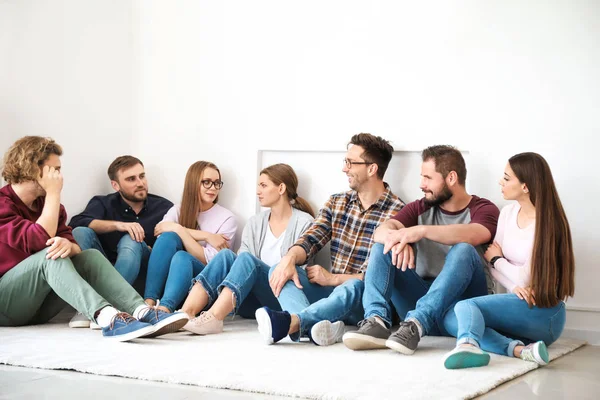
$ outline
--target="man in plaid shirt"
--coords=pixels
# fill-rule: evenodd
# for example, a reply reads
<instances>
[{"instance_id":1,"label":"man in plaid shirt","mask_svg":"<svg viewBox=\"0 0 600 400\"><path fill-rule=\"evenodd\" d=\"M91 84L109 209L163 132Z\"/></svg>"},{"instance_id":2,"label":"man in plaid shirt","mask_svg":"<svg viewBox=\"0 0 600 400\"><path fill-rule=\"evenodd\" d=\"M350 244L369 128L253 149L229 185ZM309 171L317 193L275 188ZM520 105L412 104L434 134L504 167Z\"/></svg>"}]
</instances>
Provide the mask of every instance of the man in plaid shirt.
<instances>
[{"instance_id":1,"label":"man in plaid shirt","mask_svg":"<svg viewBox=\"0 0 600 400\"><path fill-rule=\"evenodd\" d=\"M292 340L299 341L301 336L308 336L316 345L329 345L340 341L344 332L344 322L355 325L362 319L363 275L368 263L373 233L378 226L402 208L404 204L382 179L392 157L393 147L385 139L365 133L352 136L344 162L343 171L348 177L350 191L332 195L310 227L281 260L279 264L271 268L269 283L283 310L277 311L264 307L257 310L256 315L260 333L268 344L274 343L289 335ZM331 240L331 273L319 265L300 268Z\"/></svg>"}]
</instances>

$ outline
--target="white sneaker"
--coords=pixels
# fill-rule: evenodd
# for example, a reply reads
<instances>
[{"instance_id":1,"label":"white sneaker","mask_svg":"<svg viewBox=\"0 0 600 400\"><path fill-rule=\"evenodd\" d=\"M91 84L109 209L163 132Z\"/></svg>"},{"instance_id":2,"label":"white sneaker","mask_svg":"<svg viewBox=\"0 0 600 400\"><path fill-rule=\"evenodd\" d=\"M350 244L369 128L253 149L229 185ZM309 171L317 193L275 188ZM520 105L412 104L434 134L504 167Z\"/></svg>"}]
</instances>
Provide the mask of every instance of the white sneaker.
<instances>
[{"instance_id":1,"label":"white sneaker","mask_svg":"<svg viewBox=\"0 0 600 400\"><path fill-rule=\"evenodd\" d=\"M185 326L183 326L183 329L188 331L200 335L217 334L223 332L223 321L219 320L209 311L203 312L197 317L189 320Z\"/></svg>"},{"instance_id":2,"label":"white sneaker","mask_svg":"<svg viewBox=\"0 0 600 400\"><path fill-rule=\"evenodd\" d=\"M521 353L520 358L526 361L530 361L535 362L540 365L547 365L549 361L549 357L546 345L543 341L539 341L525 346Z\"/></svg>"},{"instance_id":3,"label":"white sneaker","mask_svg":"<svg viewBox=\"0 0 600 400\"><path fill-rule=\"evenodd\" d=\"M101 330L102 328L101 326L96 323L92 321L90 321L90 329L95 330Z\"/></svg>"},{"instance_id":4,"label":"white sneaker","mask_svg":"<svg viewBox=\"0 0 600 400\"><path fill-rule=\"evenodd\" d=\"M318 346L327 346L332 345L336 343L341 342L345 331L345 325L342 321L338 321L333 323L327 320L324 320L317 323L311 328L310 335L311 340Z\"/></svg>"},{"instance_id":5,"label":"white sneaker","mask_svg":"<svg viewBox=\"0 0 600 400\"><path fill-rule=\"evenodd\" d=\"M69 327L72 328L89 328L90 326L90 322L82 313L78 312L77 312L72 318L69 323Z\"/></svg>"}]
</instances>

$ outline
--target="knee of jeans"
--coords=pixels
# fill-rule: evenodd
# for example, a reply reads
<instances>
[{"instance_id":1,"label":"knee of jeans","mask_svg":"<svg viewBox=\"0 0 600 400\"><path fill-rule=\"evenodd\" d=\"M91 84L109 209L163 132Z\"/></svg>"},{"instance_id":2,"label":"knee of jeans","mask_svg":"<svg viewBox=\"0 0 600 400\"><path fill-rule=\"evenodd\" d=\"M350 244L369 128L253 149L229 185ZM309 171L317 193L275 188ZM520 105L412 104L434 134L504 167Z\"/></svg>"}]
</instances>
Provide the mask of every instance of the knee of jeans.
<instances>
[{"instance_id":1,"label":"knee of jeans","mask_svg":"<svg viewBox=\"0 0 600 400\"><path fill-rule=\"evenodd\" d=\"M218 257L223 258L225 259L228 264L230 264L234 262L238 256L237 256L235 252L229 249L224 249L219 251L213 260Z\"/></svg>"},{"instance_id":2,"label":"knee of jeans","mask_svg":"<svg viewBox=\"0 0 600 400\"><path fill-rule=\"evenodd\" d=\"M384 245L380 243L375 243L371 248L369 255L369 259L368 263L370 267L374 262L378 265L387 265L387 264L391 265L391 251L386 254L383 253L384 249Z\"/></svg>"},{"instance_id":3,"label":"knee of jeans","mask_svg":"<svg viewBox=\"0 0 600 400\"><path fill-rule=\"evenodd\" d=\"M160 234L154 246L155 248L159 241L161 242L159 243L177 242L181 241L181 240L177 233L173 232L167 232Z\"/></svg>"},{"instance_id":4,"label":"knee of jeans","mask_svg":"<svg viewBox=\"0 0 600 400\"><path fill-rule=\"evenodd\" d=\"M132 251L140 251L141 253L143 242L138 242L131 238L129 234L126 234L121 237L117 246L118 251L125 249L128 249Z\"/></svg>"},{"instance_id":5,"label":"knee of jeans","mask_svg":"<svg viewBox=\"0 0 600 400\"><path fill-rule=\"evenodd\" d=\"M348 295L354 298L359 301L361 301L364 290L364 282L359 279L352 279L347 281L343 285L344 289L347 291Z\"/></svg>"},{"instance_id":6,"label":"knee of jeans","mask_svg":"<svg viewBox=\"0 0 600 400\"><path fill-rule=\"evenodd\" d=\"M72 234L76 241L88 240L94 237L96 234L91 228L87 227L77 227L73 229Z\"/></svg>"},{"instance_id":7,"label":"knee of jeans","mask_svg":"<svg viewBox=\"0 0 600 400\"><path fill-rule=\"evenodd\" d=\"M465 299L467 300L462 300L456 303L454 307L454 311L456 315L463 313L468 312L470 308L474 305L474 302L470 299Z\"/></svg>"},{"instance_id":8,"label":"knee of jeans","mask_svg":"<svg viewBox=\"0 0 600 400\"><path fill-rule=\"evenodd\" d=\"M171 268L181 265L185 265L189 264L189 262L191 255L187 252L183 250L180 250L175 253L171 260Z\"/></svg>"},{"instance_id":9,"label":"knee of jeans","mask_svg":"<svg viewBox=\"0 0 600 400\"><path fill-rule=\"evenodd\" d=\"M477 253L477 252L474 246L468 243L461 242L454 245L450 250L450 252L457 253L455 252L466 253Z\"/></svg>"},{"instance_id":10,"label":"knee of jeans","mask_svg":"<svg viewBox=\"0 0 600 400\"><path fill-rule=\"evenodd\" d=\"M362 280L358 279L350 279L344 283L344 285L349 291L362 295L362 293L364 289L364 283Z\"/></svg>"},{"instance_id":11,"label":"knee of jeans","mask_svg":"<svg viewBox=\"0 0 600 400\"><path fill-rule=\"evenodd\" d=\"M370 254L371 256L378 255L383 255L384 245L380 243L374 243L371 248Z\"/></svg>"}]
</instances>

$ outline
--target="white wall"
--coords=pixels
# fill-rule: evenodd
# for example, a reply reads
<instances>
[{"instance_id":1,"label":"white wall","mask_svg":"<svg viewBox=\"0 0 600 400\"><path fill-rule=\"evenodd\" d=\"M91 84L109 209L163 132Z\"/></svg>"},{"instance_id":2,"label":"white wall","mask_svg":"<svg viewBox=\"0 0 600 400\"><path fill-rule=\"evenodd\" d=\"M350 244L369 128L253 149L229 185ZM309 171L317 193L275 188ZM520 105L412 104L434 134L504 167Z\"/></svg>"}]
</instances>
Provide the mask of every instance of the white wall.
<instances>
[{"instance_id":1,"label":"white wall","mask_svg":"<svg viewBox=\"0 0 600 400\"><path fill-rule=\"evenodd\" d=\"M595 113L600 106L599 49L600 32L595 22L600 15L599 3L571 1L532 3L511 1L418 3L406 1L327 1L282 2L272 1L186 2L137 2L137 14L140 103L135 146L144 158L153 162L152 175L164 193L180 193L186 167L197 159L210 159L221 167L226 183L221 202L235 211L242 222L254 212L255 167L259 150L341 150L353 133L368 131L391 139L398 150L413 150L440 143L450 143L470 152L470 190L503 205L497 184L507 159L517 152L534 150L544 155L551 165L572 226L577 258L577 295L569 304L600 310L600 299L595 291L600 274L596 268L599 218L587 204L598 198L597 173L600 163L589 141L600 125Z\"/></svg>"},{"instance_id":2,"label":"white wall","mask_svg":"<svg viewBox=\"0 0 600 400\"><path fill-rule=\"evenodd\" d=\"M208 159L220 166L225 182L221 203L238 214L240 226L255 210L255 184L259 150L342 151L352 133L371 132L391 139L397 150L418 150L430 144L450 143L469 153L469 190L503 205L497 183L508 157L520 151L537 151L549 160L572 227L577 259L577 293L568 306L600 311L600 297L595 293L600 276L597 267L600 218L589 205L600 196L597 174L600 164L590 140L600 127L594 111L600 109L600 61L598 20L600 8L597 2L571 1L530 2L510 1L420 3L405 1L318 1L288 2L274 1L137 1L130 2L16 1L0 3L16 17L8 29L11 39L7 50L6 39L0 40L1 58L8 50L10 74L0 77L1 88L9 87L10 102L2 101L0 131L54 135L65 146L68 183L65 204L76 213L94 192L108 188L104 170L114 156L131 150L145 161L152 191L178 202L187 168L195 160ZM600 312L569 313L569 324L580 329L600 329Z\"/></svg>"},{"instance_id":3,"label":"white wall","mask_svg":"<svg viewBox=\"0 0 600 400\"><path fill-rule=\"evenodd\" d=\"M63 147L64 155L62 159L65 182L63 201L70 216L81 210L92 195L110 190L106 170L110 161L120 154L131 151L133 111L132 69L133 65L132 32L132 4L118 0L97 2L20 0L0 2L0 128L3 152L19 137L27 135L51 136Z\"/></svg>"}]
</instances>

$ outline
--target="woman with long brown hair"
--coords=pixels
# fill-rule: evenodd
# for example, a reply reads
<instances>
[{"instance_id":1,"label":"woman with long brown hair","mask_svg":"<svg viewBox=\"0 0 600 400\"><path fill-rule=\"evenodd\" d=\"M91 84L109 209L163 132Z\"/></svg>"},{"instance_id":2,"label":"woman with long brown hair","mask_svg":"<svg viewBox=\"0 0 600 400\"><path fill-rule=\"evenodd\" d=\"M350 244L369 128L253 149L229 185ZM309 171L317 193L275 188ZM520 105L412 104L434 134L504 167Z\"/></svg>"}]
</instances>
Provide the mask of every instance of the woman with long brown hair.
<instances>
[{"instance_id":1,"label":"woman with long brown hair","mask_svg":"<svg viewBox=\"0 0 600 400\"><path fill-rule=\"evenodd\" d=\"M251 218L245 226L242 236L242 243L237 255L228 249L220 252L195 279L195 283L181 309L192 319L183 328L197 334L215 334L223 331L223 320L232 310L244 316L252 316L259 306L280 307L269 285L268 276L270 267L277 264L281 258L311 224L314 216L311 206L297 194L298 179L292 167L286 164L274 164L260 171L257 189L257 195L261 206L268 209ZM208 310L195 317L201 310Z\"/></svg>"},{"instance_id":2,"label":"woman with long brown hair","mask_svg":"<svg viewBox=\"0 0 600 400\"><path fill-rule=\"evenodd\" d=\"M148 305L155 306L160 298L159 309L172 312L181 305L189 288L192 278L201 272L205 265L216 256L219 251L231 247L237 228L233 213L217 203L219 192L223 185L220 172L215 164L205 161L198 161L190 166L186 175L181 204L171 208L160 223L155 226L155 236L160 235L156 241L149 260L144 299Z\"/></svg>"},{"instance_id":3,"label":"woman with long brown hair","mask_svg":"<svg viewBox=\"0 0 600 400\"><path fill-rule=\"evenodd\" d=\"M528 152L518 154L510 158L500 183L504 199L516 201L503 208L500 215L495 239L484 255L494 278L512 293L484 296L458 302L454 308L454 313L448 313L444 321L447 332L456 332L457 347L445 356L445 368L453 369L484 366L489 363L489 354L484 351L515 357L545 365L549 361L546 347L558 339L564 327L566 316L564 300L574 295L574 256L570 228L549 167L545 159L540 154Z\"/></svg>"}]
</instances>

